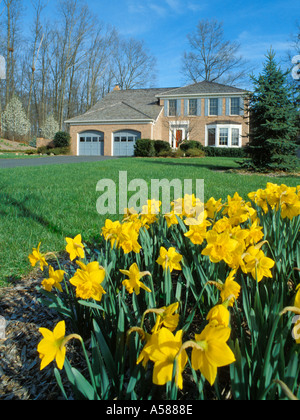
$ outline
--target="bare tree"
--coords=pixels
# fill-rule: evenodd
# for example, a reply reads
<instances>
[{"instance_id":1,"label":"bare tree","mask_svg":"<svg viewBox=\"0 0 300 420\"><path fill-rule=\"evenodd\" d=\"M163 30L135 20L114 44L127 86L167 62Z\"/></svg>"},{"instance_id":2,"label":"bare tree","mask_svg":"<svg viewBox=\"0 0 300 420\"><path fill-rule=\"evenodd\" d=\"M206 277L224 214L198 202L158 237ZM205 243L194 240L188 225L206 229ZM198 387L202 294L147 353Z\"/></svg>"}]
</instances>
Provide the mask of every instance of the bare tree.
<instances>
[{"instance_id":1,"label":"bare tree","mask_svg":"<svg viewBox=\"0 0 300 420\"><path fill-rule=\"evenodd\" d=\"M29 118L30 114L31 103L34 79L36 68L36 64L41 46L44 38L43 29L41 23L41 14L46 5L42 0L32 0L32 4L35 11L35 21L33 27L33 34L34 34L33 38L32 57L31 74L29 91L29 95L27 109L27 118Z\"/></svg>"},{"instance_id":2,"label":"bare tree","mask_svg":"<svg viewBox=\"0 0 300 420\"><path fill-rule=\"evenodd\" d=\"M224 35L223 24L215 20L200 20L195 31L187 36L190 45L191 51L184 53L182 71L187 80L196 83L202 81L220 82L233 85L238 81L245 78L250 72L246 62L239 53L240 43L234 42L226 41Z\"/></svg>"},{"instance_id":3,"label":"bare tree","mask_svg":"<svg viewBox=\"0 0 300 420\"><path fill-rule=\"evenodd\" d=\"M114 49L113 56L114 63L113 72L116 81L122 90L143 87L153 85L155 78L156 59L146 50L144 43L135 39L130 39L128 40L118 40Z\"/></svg>"},{"instance_id":4,"label":"bare tree","mask_svg":"<svg viewBox=\"0 0 300 420\"><path fill-rule=\"evenodd\" d=\"M19 28L19 23L22 10L22 4L20 0L3 0L6 7L6 46L7 50L6 61L6 84L5 103L7 104L11 98L14 94L15 88L15 73L16 61L14 55L16 51L18 38Z\"/></svg>"}]
</instances>

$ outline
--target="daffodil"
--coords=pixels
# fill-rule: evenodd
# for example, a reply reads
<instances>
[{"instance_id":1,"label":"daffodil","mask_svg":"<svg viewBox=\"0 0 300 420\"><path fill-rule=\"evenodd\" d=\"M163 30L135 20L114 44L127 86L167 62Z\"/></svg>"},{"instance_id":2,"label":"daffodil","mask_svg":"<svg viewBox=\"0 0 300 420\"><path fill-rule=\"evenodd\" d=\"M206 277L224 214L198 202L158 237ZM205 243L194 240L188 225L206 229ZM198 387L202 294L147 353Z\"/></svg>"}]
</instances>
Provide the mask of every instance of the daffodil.
<instances>
[{"instance_id":1,"label":"daffodil","mask_svg":"<svg viewBox=\"0 0 300 420\"><path fill-rule=\"evenodd\" d=\"M213 307L209 312L206 319L210 322L215 321L220 325L222 325L225 327L229 327L230 315L229 311L226 306L227 305L221 304Z\"/></svg>"},{"instance_id":2,"label":"daffodil","mask_svg":"<svg viewBox=\"0 0 300 420\"><path fill-rule=\"evenodd\" d=\"M183 256L178 253L174 247L170 247L167 251L164 247L160 247L160 255L156 262L163 267L163 271L169 269L171 273L174 270L181 270L181 268L180 261L181 263Z\"/></svg>"},{"instance_id":3,"label":"daffodil","mask_svg":"<svg viewBox=\"0 0 300 420\"><path fill-rule=\"evenodd\" d=\"M201 333L195 335L195 341L186 342L184 347L192 347L191 363L194 370L200 370L203 376L207 379L211 386L214 384L217 373L217 369L235 362L235 356L227 344L231 332L230 328L214 324L216 323L209 323Z\"/></svg>"},{"instance_id":4,"label":"daffodil","mask_svg":"<svg viewBox=\"0 0 300 420\"><path fill-rule=\"evenodd\" d=\"M178 311L179 303L180 302L177 302L172 304L167 307L161 307L158 311L154 311L157 313L157 317L155 325L152 331L155 332L157 331L163 326L167 328L171 331L173 332L177 327L179 322L179 314L174 312ZM149 313L153 310L148 310Z\"/></svg>"},{"instance_id":5,"label":"daffodil","mask_svg":"<svg viewBox=\"0 0 300 420\"><path fill-rule=\"evenodd\" d=\"M42 282L42 286L46 291L51 292L53 287L57 289L61 292L63 291L60 283L62 282L65 272L62 270L57 270L55 271L52 266L49 266L49 278L43 280Z\"/></svg>"},{"instance_id":6,"label":"daffodil","mask_svg":"<svg viewBox=\"0 0 300 420\"><path fill-rule=\"evenodd\" d=\"M222 260L229 264L232 260L232 253L238 245L238 241L231 238L228 231L222 232L224 233L219 234L215 231L211 230L206 235L207 244L206 248L202 252L201 254L209 256L210 260L215 263L219 262Z\"/></svg>"},{"instance_id":7,"label":"daffodil","mask_svg":"<svg viewBox=\"0 0 300 420\"><path fill-rule=\"evenodd\" d=\"M235 300L237 300L239 296L241 288L239 284L234 280L235 278L236 270L232 270L226 279L224 285L221 286L221 291L220 295L223 303L229 299L229 306L233 306Z\"/></svg>"},{"instance_id":8,"label":"daffodil","mask_svg":"<svg viewBox=\"0 0 300 420\"><path fill-rule=\"evenodd\" d=\"M38 262L40 263L40 268L43 272L45 266L48 266L48 263L46 262L45 255L40 252L40 247L41 243L40 242L37 248L33 248L32 255L31 253L28 257L32 267L35 267Z\"/></svg>"},{"instance_id":9,"label":"daffodil","mask_svg":"<svg viewBox=\"0 0 300 420\"><path fill-rule=\"evenodd\" d=\"M205 204L205 209L207 212L208 216L210 219L214 219L216 215L221 209L223 207L222 200L223 199L219 199L217 202L212 196Z\"/></svg>"},{"instance_id":10,"label":"daffodil","mask_svg":"<svg viewBox=\"0 0 300 420\"><path fill-rule=\"evenodd\" d=\"M66 352L66 345L68 341L74 338L82 340L80 336L73 334L65 337L65 321L60 321L56 326L53 331L53 332L46 328L39 328L39 332L42 334L43 338L38 345L37 350L39 354L41 361L40 370L42 370L53 361L56 360L57 367L61 370L64 364Z\"/></svg>"},{"instance_id":11,"label":"daffodil","mask_svg":"<svg viewBox=\"0 0 300 420\"><path fill-rule=\"evenodd\" d=\"M76 287L76 296L84 300L93 299L97 301L101 301L102 295L106 293L101 284L105 277L105 271L103 267L100 267L98 262L93 262L86 265L80 262L78 262L81 268L77 270L73 278L70 279L70 283Z\"/></svg>"},{"instance_id":12,"label":"daffodil","mask_svg":"<svg viewBox=\"0 0 300 420\"><path fill-rule=\"evenodd\" d=\"M142 210L140 214L140 219L142 223L142 226L145 226L148 230L149 226L158 220L158 215L160 211L161 202L157 200L153 199L147 201L147 204L142 207Z\"/></svg>"},{"instance_id":13,"label":"daffodil","mask_svg":"<svg viewBox=\"0 0 300 420\"><path fill-rule=\"evenodd\" d=\"M155 338L146 351L150 360L154 362L153 375L153 383L157 385L163 385L172 380L175 361L177 366L175 377L176 384L181 390L183 387L183 382L182 373L187 363L188 359L186 352L184 350L179 353L182 345L182 340L183 330L179 330L174 337L173 333L168 329L163 327L154 335Z\"/></svg>"},{"instance_id":14,"label":"daffodil","mask_svg":"<svg viewBox=\"0 0 300 420\"><path fill-rule=\"evenodd\" d=\"M82 244L82 240L81 233L74 238L75 239L70 238L66 238L67 245L65 250L69 253L71 262L77 258L77 257L83 259L85 256L84 249L84 245Z\"/></svg>"},{"instance_id":15,"label":"daffodil","mask_svg":"<svg viewBox=\"0 0 300 420\"><path fill-rule=\"evenodd\" d=\"M141 288L145 290L146 291L151 293L151 290L140 281L141 278L148 275L151 276L151 275L150 271L140 272L138 267L136 263L133 263L129 269L130 270L120 270L121 273L129 277L121 283L126 287L126 288L129 293L132 294L134 290L136 295L140 295L140 290Z\"/></svg>"},{"instance_id":16,"label":"daffodil","mask_svg":"<svg viewBox=\"0 0 300 420\"><path fill-rule=\"evenodd\" d=\"M109 240L111 244L111 249L112 247L113 249L115 242L117 247L118 246L119 240L119 236L121 229L121 223L118 221L113 222L109 219L105 220L105 225L102 229L102 234L105 240L107 241Z\"/></svg>"},{"instance_id":17,"label":"daffodil","mask_svg":"<svg viewBox=\"0 0 300 420\"><path fill-rule=\"evenodd\" d=\"M250 246L247 250L244 258L245 264L245 268L247 273L251 273L252 277L259 282L265 277L272 278L271 268L273 268L275 264L273 260L265 256L264 252L256 246Z\"/></svg>"}]
</instances>

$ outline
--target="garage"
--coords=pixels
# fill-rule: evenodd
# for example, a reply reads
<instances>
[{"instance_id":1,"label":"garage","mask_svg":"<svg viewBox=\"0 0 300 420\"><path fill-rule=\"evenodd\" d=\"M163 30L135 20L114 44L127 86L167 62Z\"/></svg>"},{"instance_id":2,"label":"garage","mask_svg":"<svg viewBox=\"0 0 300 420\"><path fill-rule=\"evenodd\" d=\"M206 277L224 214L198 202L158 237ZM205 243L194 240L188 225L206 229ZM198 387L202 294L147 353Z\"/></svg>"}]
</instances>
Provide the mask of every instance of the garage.
<instances>
[{"instance_id":1,"label":"garage","mask_svg":"<svg viewBox=\"0 0 300 420\"><path fill-rule=\"evenodd\" d=\"M116 156L133 156L134 154L134 148L136 141L136 140L141 138L141 133L137 131L131 130L127 130L125 131L119 131L114 133L113 138L114 147L113 150L113 155Z\"/></svg>"},{"instance_id":2,"label":"garage","mask_svg":"<svg viewBox=\"0 0 300 420\"><path fill-rule=\"evenodd\" d=\"M104 133L99 131L87 131L89 132L80 133L79 138L79 155L82 156L104 156Z\"/></svg>"}]
</instances>

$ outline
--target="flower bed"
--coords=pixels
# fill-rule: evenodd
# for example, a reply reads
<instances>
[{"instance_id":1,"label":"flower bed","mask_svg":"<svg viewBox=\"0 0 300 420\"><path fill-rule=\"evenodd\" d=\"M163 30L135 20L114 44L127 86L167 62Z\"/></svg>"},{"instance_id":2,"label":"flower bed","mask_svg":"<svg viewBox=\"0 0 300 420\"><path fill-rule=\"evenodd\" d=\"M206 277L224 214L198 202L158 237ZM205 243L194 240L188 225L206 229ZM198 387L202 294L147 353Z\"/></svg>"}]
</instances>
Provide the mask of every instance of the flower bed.
<instances>
[{"instance_id":1,"label":"flower bed","mask_svg":"<svg viewBox=\"0 0 300 420\"><path fill-rule=\"evenodd\" d=\"M76 398L94 400L134 400L162 398L166 400L226 398L237 400L289 398L299 397L300 289L300 252L299 239L300 217L300 189L268 183L266 188L249 194L249 202L244 201L237 193L225 202L212 198L204 204L204 211L196 220L197 208L203 206L194 196L187 196L172 203L172 212L167 215L160 214L160 202L149 201L140 214L129 208L122 222L107 220L101 231L103 241L100 246L90 249L83 242L81 234L74 238L66 238L66 249L75 266L67 272L48 266L47 257L53 253L42 254L39 245L28 258L34 267L38 262L46 274L41 286L44 304L57 310L63 319L51 330L40 328L41 340L37 347L41 361L41 370L56 360L55 376L65 398L69 397L62 384L60 370L64 368ZM74 339L80 341L87 366L87 375L72 367L67 358L67 343ZM66 335L66 319L72 330Z\"/></svg>"}]
</instances>

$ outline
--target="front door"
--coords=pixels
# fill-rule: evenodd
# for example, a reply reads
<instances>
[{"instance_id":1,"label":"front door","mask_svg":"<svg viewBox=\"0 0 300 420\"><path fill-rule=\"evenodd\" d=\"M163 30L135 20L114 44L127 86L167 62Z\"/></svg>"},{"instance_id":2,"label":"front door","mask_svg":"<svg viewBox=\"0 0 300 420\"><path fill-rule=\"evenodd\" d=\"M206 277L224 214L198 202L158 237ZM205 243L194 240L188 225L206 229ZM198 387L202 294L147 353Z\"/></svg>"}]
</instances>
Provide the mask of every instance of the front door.
<instances>
[{"instance_id":1,"label":"front door","mask_svg":"<svg viewBox=\"0 0 300 420\"><path fill-rule=\"evenodd\" d=\"M176 130L176 147L177 149L180 145L183 139L183 131L181 130Z\"/></svg>"}]
</instances>

